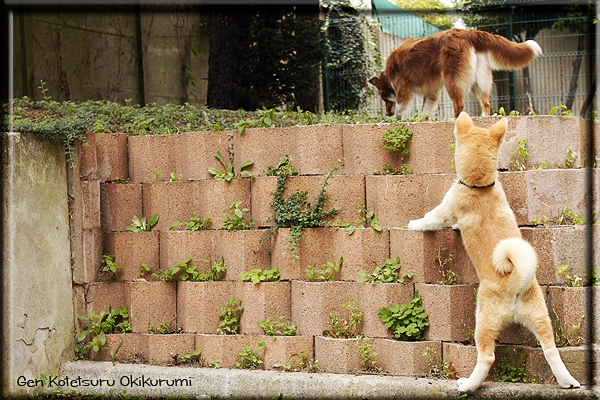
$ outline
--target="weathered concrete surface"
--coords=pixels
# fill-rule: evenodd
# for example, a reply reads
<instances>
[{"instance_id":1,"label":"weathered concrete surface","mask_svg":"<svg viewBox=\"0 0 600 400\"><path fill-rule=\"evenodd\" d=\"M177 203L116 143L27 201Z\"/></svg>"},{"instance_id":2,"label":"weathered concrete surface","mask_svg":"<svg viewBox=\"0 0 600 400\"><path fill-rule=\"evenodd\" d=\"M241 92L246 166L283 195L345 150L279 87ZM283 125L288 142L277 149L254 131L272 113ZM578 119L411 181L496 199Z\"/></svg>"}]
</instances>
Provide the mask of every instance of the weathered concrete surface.
<instances>
[{"instance_id":1,"label":"weathered concrete surface","mask_svg":"<svg viewBox=\"0 0 600 400\"><path fill-rule=\"evenodd\" d=\"M157 397L170 395L174 398L196 396L200 399L234 398L275 399L281 396L286 399L389 399L461 399L455 380L445 380L377 375L356 375L317 373L258 371L185 367L164 367L136 364L113 364L109 362L94 362L82 361L65 363L62 372L53 382L52 388L44 385L46 391L59 390L65 392L70 391L66 378L80 387L73 387L76 392L139 396L149 395ZM466 397L470 399L595 399L600 394L598 390L582 389L563 390L556 385L522 384L484 382L479 391ZM98 386L100 378L104 380L102 386ZM88 386L83 386L84 380L88 380ZM95 381L95 388L89 385Z\"/></svg>"},{"instance_id":2,"label":"weathered concrete surface","mask_svg":"<svg viewBox=\"0 0 600 400\"><path fill-rule=\"evenodd\" d=\"M18 376L34 378L43 374L58 372L62 362L73 357L73 310L70 260L69 217L67 199L67 176L64 149L61 143L49 141L30 134L3 133L2 138L3 160L3 209L4 217L2 226L3 244L3 349L4 353L3 366L4 371L3 394L26 392L16 384Z\"/></svg>"}]
</instances>

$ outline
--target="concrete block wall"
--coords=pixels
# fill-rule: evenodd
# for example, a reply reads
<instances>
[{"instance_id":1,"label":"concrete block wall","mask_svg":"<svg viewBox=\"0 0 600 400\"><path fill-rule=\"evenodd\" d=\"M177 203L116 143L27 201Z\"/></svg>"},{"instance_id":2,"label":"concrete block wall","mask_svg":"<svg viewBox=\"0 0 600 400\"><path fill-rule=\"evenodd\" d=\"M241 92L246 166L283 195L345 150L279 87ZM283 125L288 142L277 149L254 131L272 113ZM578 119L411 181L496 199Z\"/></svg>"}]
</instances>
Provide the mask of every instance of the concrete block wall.
<instances>
[{"instance_id":1,"label":"concrete block wall","mask_svg":"<svg viewBox=\"0 0 600 400\"><path fill-rule=\"evenodd\" d=\"M410 232L402 226L436 206L456 177L452 170L453 122L407 123L413 134L408 146L411 154L402 162L410 164L411 175L372 175L388 163L399 169L403 163L390 151L383 148L382 135L397 124L247 129L243 132L199 132L170 136L129 136L117 134L89 134L90 146L80 148L78 197L83 217L81 255L73 271L76 299L87 312L127 305L131 309L133 330L130 348L143 359L169 363L173 353L200 349L207 358L231 368L239 361L238 351L265 340L263 369L287 362L302 349L327 372L355 372L362 369L356 341L321 337L333 314L344 315L343 304L353 299L364 315L360 329L371 342L381 368L398 375L426 375L432 363L452 362L465 377L475 365L473 339L477 275L461 243L460 233L448 228L435 232ZM524 237L534 245L539 255L538 280L543 286L553 320L571 346L579 346L586 321L574 330L587 306L583 288L564 290L565 278L557 274L556 267L567 264L581 277L588 266L585 250L587 237L596 227L555 225L565 206L580 216L588 216L587 205L591 203L598 209L597 192L586 183L598 184L597 170L583 168L585 156L587 127L579 117L538 117L510 117L506 143L501 147L499 176ZM308 192L309 202L314 199L328 170L343 158L346 163L329 181L327 192L329 206L341 209L330 221L332 227L304 229L297 258L282 255L289 230L283 229L269 238L272 194L277 179L264 174L284 153L293 157L300 174L287 180L286 196L298 189ZM378 308L410 301L417 290L431 321L423 342L409 344L396 341L377 316ZM150 282L150 274L140 275L140 262L146 263L154 273L188 257L204 272L209 266L204 260L224 260L227 271L224 282ZM387 259L400 257L403 271L415 274L408 284L367 284L357 282L359 270L370 273ZM242 300L241 334L230 337L217 335L219 308L231 298ZM223 168L213 155L218 150L237 169L251 159L254 178L214 181L207 172L208 167ZM256 322L272 316L283 316L299 328L295 338L266 338ZM240 201L255 225L253 230L229 232L219 228L232 202ZM383 230L357 229L352 235L333 226L340 221L352 223L359 217L358 204L374 212ZM335 282L306 282L306 267L336 261L345 258ZM279 268L283 282L254 284L240 282L239 273L257 268L268 269ZM531 334L514 325L500 334L501 345L537 346ZM173 320L185 333L164 339L147 334L148 325ZM515 138L527 141L530 157L523 171L511 171L510 159L517 146ZM124 232L134 215L149 218L158 212L160 222L147 233ZM209 231L169 230L175 222L185 222L196 215L213 220ZM444 267L457 273L457 285L437 285L442 278L437 253L445 257L453 253L454 262ZM115 261L124 267L113 277L99 273L103 254L115 254ZM531 170L543 162L553 167L565 162L564 146L578 153L571 169ZM474 118L475 125L490 126L499 118ZM535 228L533 221L546 216L550 225ZM530 354L533 369L546 362ZM572 350L571 361L584 353ZM182 180L169 182L171 172ZM161 345L174 349L170 352L161 351ZM430 361L423 346L429 347Z\"/></svg>"}]
</instances>

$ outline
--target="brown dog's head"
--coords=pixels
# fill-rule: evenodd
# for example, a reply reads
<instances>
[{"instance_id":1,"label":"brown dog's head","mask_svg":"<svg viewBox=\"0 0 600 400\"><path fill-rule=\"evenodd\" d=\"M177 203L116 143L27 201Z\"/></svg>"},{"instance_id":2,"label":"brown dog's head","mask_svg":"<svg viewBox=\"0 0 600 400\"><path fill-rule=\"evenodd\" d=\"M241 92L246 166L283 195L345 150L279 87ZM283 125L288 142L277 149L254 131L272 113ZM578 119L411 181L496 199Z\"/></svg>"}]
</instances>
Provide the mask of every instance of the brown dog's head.
<instances>
[{"instance_id":1,"label":"brown dog's head","mask_svg":"<svg viewBox=\"0 0 600 400\"><path fill-rule=\"evenodd\" d=\"M490 185L496 181L497 177L498 149L503 140L507 129L507 119L503 118L498 122L488 129L474 127L471 119L466 112L461 112L456 122L454 133L456 141L455 154L455 168L459 179L467 185L471 186L482 187Z\"/></svg>"},{"instance_id":2,"label":"brown dog's head","mask_svg":"<svg viewBox=\"0 0 600 400\"><path fill-rule=\"evenodd\" d=\"M381 97L385 103L387 116L393 116L395 112L396 96L395 91L388 79L385 71L382 71L379 77L375 76L368 81L377 88Z\"/></svg>"}]
</instances>

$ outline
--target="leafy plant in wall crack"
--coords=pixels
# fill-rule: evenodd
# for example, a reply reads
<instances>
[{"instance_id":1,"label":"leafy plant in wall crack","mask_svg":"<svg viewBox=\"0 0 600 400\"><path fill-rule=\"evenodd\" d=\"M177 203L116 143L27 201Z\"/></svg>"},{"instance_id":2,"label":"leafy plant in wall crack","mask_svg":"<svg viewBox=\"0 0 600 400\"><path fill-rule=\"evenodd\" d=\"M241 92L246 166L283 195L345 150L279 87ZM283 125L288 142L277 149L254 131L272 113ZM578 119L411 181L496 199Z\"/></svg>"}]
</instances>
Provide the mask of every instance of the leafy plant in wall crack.
<instances>
[{"instance_id":1,"label":"leafy plant in wall crack","mask_svg":"<svg viewBox=\"0 0 600 400\"><path fill-rule=\"evenodd\" d=\"M237 354L241 356L240 362L236 363L235 368L240 369L248 369L252 370L261 369L261 365L263 364L263 360L258 353L258 350L265 348L266 345L265 342L259 342L253 347L251 346L247 346Z\"/></svg>"},{"instance_id":2,"label":"leafy plant in wall crack","mask_svg":"<svg viewBox=\"0 0 600 400\"><path fill-rule=\"evenodd\" d=\"M359 335L357 342L357 346L362 358L360 362L362 367L369 372L375 373L379 373L383 372L381 368L377 366L374 357L377 356L377 353L373 351L372 347L368 339L363 336L365 335Z\"/></svg>"},{"instance_id":3,"label":"leafy plant in wall crack","mask_svg":"<svg viewBox=\"0 0 600 400\"><path fill-rule=\"evenodd\" d=\"M527 151L527 147L528 145L526 141L521 139L515 138L515 141L517 145L517 149L511 154L511 158L510 163L511 167L516 170L521 171L525 170L527 161L529 157L529 153Z\"/></svg>"},{"instance_id":4,"label":"leafy plant in wall crack","mask_svg":"<svg viewBox=\"0 0 600 400\"><path fill-rule=\"evenodd\" d=\"M271 336L292 336L296 335L297 331L297 327L283 317L280 317L276 320L274 316L270 316L264 321L258 321L259 327L263 329L266 335Z\"/></svg>"},{"instance_id":5,"label":"leafy plant in wall crack","mask_svg":"<svg viewBox=\"0 0 600 400\"><path fill-rule=\"evenodd\" d=\"M331 318L330 324L331 329L323 331L323 336L326 336L334 338L355 338L361 335L360 328L361 330L362 318L363 314L359 307L355 305L354 300L351 300L341 306L347 310L346 316L341 317L334 313L330 314Z\"/></svg>"},{"instance_id":6,"label":"leafy plant in wall crack","mask_svg":"<svg viewBox=\"0 0 600 400\"><path fill-rule=\"evenodd\" d=\"M573 273L573 268L566 264L556 267L556 271L559 276L564 276L567 281L566 287L582 287L582 278Z\"/></svg>"},{"instance_id":7,"label":"leafy plant in wall crack","mask_svg":"<svg viewBox=\"0 0 600 400\"><path fill-rule=\"evenodd\" d=\"M226 163L224 159L219 150L216 150L215 156L221 163L225 169L223 172L218 169L213 167L208 168L208 172L213 175L213 179L223 179L229 183L232 179L236 179L245 176L249 177L253 177L252 173L248 171L244 171L244 169L255 164L251 161L247 161L240 166L240 172L236 175L234 172L234 166L230 163Z\"/></svg>"},{"instance_id":8,"label":"leafy plant in wall crack","mask_svg":"<svg viewBox=\"0 0 600 400\"><path fill-rule=\"evenodd\" d=\"M190 217L189 222L180 222L176 221L168 230L173 230L178 227L185 226L187 230L194 231L204 230L208 230L212 222L209 217L202 219L197 213L195 217Z\"/></svg>"},{"instance_id":9,"label":"leafy plant in wall crack","mask_svg":"<svg viewBox=\"0 0 600 400\"><path fill-rule=\"evenodd\" d=\"M228 231L235 231L242 230L251 229L254 224L251 220L243 216L243 213L250 211L248 208L239 208L243 201L235 201L229 208L230 211L229 214L222 214L226 216L225 217L222 224L221 229L225 229Z\"/></svg>"},{"instance_id":10,"label":"leafy plant in wall crack","mask_svg":"<svg viewBox=\"0 0 600 400\"><path fill-rule=\"evenodd\" d=\"M261 244L269 240L280 228L289 228L290 236L284 245L285 250L284 255L290 255L297 258L296 254L299 248L303 228L309 228L322 227L327 225L327 219L338 213L338 209L325 210L327 206L326 189L333 174L339 169L344 160L339 160L337 164L331 169L327 173L320 187L320 190L313 204L309 203L306 198L308 192L298 190L286 197L282 195L287 186L286 182L292 173L288 170L277 176L277 189L272 193L273 199L270 204L275 213L266 222L274 222L275 226L271 230L261 241Z\"/></svg>"},{"instance_id":11,"label":"leafy plant in wall crack","mask_svg":"<svg viewBox=\"0 0 600 400\"><path fill-rule=\"evenodd\" d=\"M410 153L407 148L407 144L408 140L412 137L413 133L404 125L399 125L389 130L382 138L385 143L383 147L394 152L396 154L400 156L401 163L403 162L405 157L407 157ZM402 168L403 173L409 173L408 165L404 164Z\"/></svg>"},{"instance_id":12,"label":"leafy plant in wall crack","mask_svg":"<svg viewBox=\"0 0 600 400\"><path fill-rule=\"evenodd\" d=\"M280 368L284 371L291 372L302 371L311 373L322 372L318 365L318 361L313 359L309 360L304 349L298 354L296 353L291 355L287 363L283 364L276 364L272 367L276 368ZM298 357L295 367L293 364L294 358Z\"/></svg>"},{"instance_id":13,"label":"leafy plant in wall crack","mask_svg":"<svg viewBox=\"0 0 600 400\"><path fill-rule=\"evenodd\" d=\"M132 220L131 225L126 227L126 232L143 232L150 231L153 226L158 222L159 218L159 214L154 214L147 222L145 217L139 218L137 216L133 216Z\"/></svg>"},{"instance_id":14,"label":"leafy plant in wall crack","mask_svg":"<svg viewBox=\"0 0 600 400\"><path fill-rule=\"evenodd\" d=\"M275 268L268 270L254 269L246 272L242 272L239 274L240 278L243 282L251 282L257 284L263 282L276 282L280 281L280 272L277 266Z\"/></svg>"},{"instance_id":15,"label":"leafy plant in wall crack","mask_svg":"<svg viewBox=\"0 0 600 400\"><path fill-rule=\"evenodd\" d=\"M98 351L109 348L106 345L106 334L121 333L126 333L131 332L131 326L129 322L128 307L114 309L110 308L108 312L102 311L97 315L93 313L88 316L78 316L79 319L87 322L87 329L81 332L77 338L78 343L84 341L90 334L95 336L84 346L84 349L90 349L95 355ZM113 360L120 347L112 355Z\"/></svg>"},{"instance_id":16,"label":"leafy plant in wall crack","mask_svg":"<svg viewBox=\"0 0 600 400\"><path fill-rule=\"evenodd\" d=\"M454 257L456 253L450 253L445 259L442 255L442 251L448 250L447 248L443 248L440 246L437 250L436 260L439 266L439 269L442 275L443 279L437 282L438 285L453 285L457 284L457 276L453 270L445 268L447 264L455 264Z\"/></svg>"},{"instance_id":17,"label":"leafy plant in wall crack","mask_svg":"<svg viewBox=\"0 0 600 400\"><path fill-rule=\"evenodd\" d=\"M412 272L401 273L401 261L399 256L395 259L387 259L385 263L382 267L376 267L372 274L368 274L364 271L359 271L358 273L359 277L358 282L371 283L398 283L405 284L412 278L413 274Z\"/></svg>"},{"instance_id":18,"label":"leafy plant in wall crack","mask_svg":"<svg viewBox=\"0 0 600 400\"><path fill-rule=\"evenodd\" d=\"M306 272L308 281L320 281L331 282L335 280L335 273L339 271L343 263L343 257L340 257L339 261L335 264L328 261L319 268L316 265L307 267Z\"/></svg>"},{"instance_id":19,"label":"leafy plant in wall crack","mask_svg":"<svg viewBox=\"0 0 600 400\"><path fill-rule=\"evenodd\" d=\"M231 298L224 306L220 307L220 312L219 317L220 321L218 330L220 334L237 334L239 330L240 324L240 320L243 308L240 304L242 300L235 300Z\"/></svg>"},{"instance_id":20,"label":"leafy plant in wall crack","mask_svg":"<svg viewBox=\"0 0 600 400\"><path fill-rule=\"evenodd\" d=\"M115 276L117 269L119 269L123 267L121 265L116 263L113 259L114 259L115 255L103 255L104 259L103 261L105 265L102 270L104 272L110 272Z\"/></svg>"},{"instance_id":21,"label":"leafy plant in wall crack","mask_svg":"<svg viewBox=\"0 0 600 400\"><path fill-rule=\"evenodd\" d=\"M495 369L495 373L491 377L493 381L499 382L530 383L536 383L535 380L531 379L527 370L526 369L526 362L528 357L526 352L514 346L512 346L504 349L504 354L500 359Z\"/></svg>"},{"instance_id":22,"label":"leafy plant in wall crack","mask_svg":"<svg viewBox=\"0 0 600 400\"><path fill-rule=\"evenodd\" d=\"M379 224L378 219L374 217L374 212L367 210L364 204L359 205L354 208L359 211L359 218L356 219L354 225L346 222L339 222L338 224L340 228L344 228L349 235L353 234L356 229L370 227L378 232L382 232L382 228Z\"/></svg>"},{"instance_id":23,"label":"leafy plant in wall crack","mask_svg":"<svg viewBox=\"0 0 600 400\"><path fill-rule=\"evenodd\" d=\"M178 332L178 331L173 325L173 320L169 320L169 321L159 323L158 325L152 325L148 324L148 333L151 334L174 334Z\"/></svg>"},{"instance_id":24,"label":"leafy plant in wall crack","mask_svg":"<svg viewBox=\"0 0 600 400\"><path fill-rule=\"evenodd\" d=\"M424 310L421 304L421 297L416 290L414 297L409 303L400 305L397 303L392 304L389 308L383 307L379 310L378 315L387 328L393 332L395 337L401 340L414 341L423 339L425 329L429 326L428 314Z\"/></svg>"},{"instance_id":25,"label":"leafy plant in wall crack","mask_svg":"<svg viewBox=\"0 0 600 400\"><path fill-rule=\"evenodd\" d=\"M266 176L273 176L288 175L290 176L298 174L298 169L290 164L293 160L293 158L287 155L283 155L278 161L276 166L269 164L267 171L264 171Z\"/></svg>"}]
</instances>

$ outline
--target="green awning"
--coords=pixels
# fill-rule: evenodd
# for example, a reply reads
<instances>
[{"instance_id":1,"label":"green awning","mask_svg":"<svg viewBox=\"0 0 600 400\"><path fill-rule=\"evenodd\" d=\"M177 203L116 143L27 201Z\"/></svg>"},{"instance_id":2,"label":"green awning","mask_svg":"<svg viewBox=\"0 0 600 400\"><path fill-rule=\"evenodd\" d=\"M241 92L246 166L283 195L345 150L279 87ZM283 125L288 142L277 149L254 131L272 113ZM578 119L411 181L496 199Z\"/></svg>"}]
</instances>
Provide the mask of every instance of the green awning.
<instances>
[{"instance_id":1,"label":"green awning","mask_svg":"<svg viewBox=\"0 0 600 400\"><path fill-rule=\"evenodd\" d=\"M372 0L372 14L381 24L383 32L404 38L408 37L421 38L441 31L443 30L410 13L386 0Z\"/></svg>"}]
</instances>

